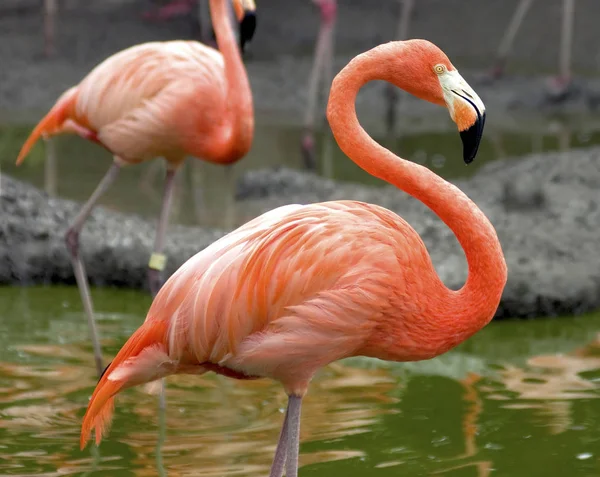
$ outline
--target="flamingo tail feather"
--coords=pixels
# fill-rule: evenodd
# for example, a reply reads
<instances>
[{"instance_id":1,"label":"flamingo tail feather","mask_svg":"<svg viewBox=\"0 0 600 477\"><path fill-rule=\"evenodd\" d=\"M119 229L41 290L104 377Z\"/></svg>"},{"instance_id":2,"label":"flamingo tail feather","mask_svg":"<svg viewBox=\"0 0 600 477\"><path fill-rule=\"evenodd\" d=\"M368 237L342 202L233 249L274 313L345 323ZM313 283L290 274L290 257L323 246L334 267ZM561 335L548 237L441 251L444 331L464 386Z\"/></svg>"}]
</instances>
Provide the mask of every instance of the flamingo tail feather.
<instances>
[{"instance_id":1,"label":"flamingo tail feather","mask_svg":"<svg viewBox=\"0 0 600 477\"><path fill-rule=\"evenodd\" d=\"M64 93L48 113L37 125L31 133L22 147L15 164L20 165L38 140L42 137L47 137L58 133L65 122L72 113L77 95L77 89L74 87Z\"/></svg>"}]
</instances>

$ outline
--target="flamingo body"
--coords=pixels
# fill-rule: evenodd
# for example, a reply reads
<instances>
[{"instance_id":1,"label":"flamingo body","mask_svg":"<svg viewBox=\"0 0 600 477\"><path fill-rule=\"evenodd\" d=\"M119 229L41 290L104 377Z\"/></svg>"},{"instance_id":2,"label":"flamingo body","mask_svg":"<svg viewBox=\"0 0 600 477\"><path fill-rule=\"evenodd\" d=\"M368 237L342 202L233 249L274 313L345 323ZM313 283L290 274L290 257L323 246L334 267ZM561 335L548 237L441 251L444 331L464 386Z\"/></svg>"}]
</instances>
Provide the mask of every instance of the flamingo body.
<instances>
[{"instance_id":1,"label":"flamingo body","mask_svg":"<svg viewBox=\"0 0 600 477\"><path fill-rule=\"evenodd\" d=\"M284 382L289 392L301 392L316 370L327 363L370 348L370 340L379 328L410 312L402 303L407 303L406 296L427 298L427 288L440 284L409 280L404 277L425 270L434 278L432 263L418 234L401 218L384 208L360 202L341 201L303 206L291 205L276 209L252 221L194 256L166 283L157 296L148 315L149 325L155 320L167 320L167 348L175 363L208 363L232 370L247 376L268 377ZM405 346L406 353L397 359L422 359L439 354L443 345L430 336L413 347Z\"/></svg>"},{"instance_id":2,"label":"flamingo body","mask_svg":"<svg viewBox=\"0 0 600 477\"><path fill-rule=\"evenodd\" d=\"M137 45L115 54L97 66L75 87L66 92L58 104L64 107L64 115L53 130L43 132L55 134L86 129L104 146L126 163L137 163L161 156L177 166L187 154L216 162L232 162L240 158L225 154L215 154L211 143L222 136L227 128L228 106L223 56L214 49L193 41L167 41ZM20 163L28 152L27 144L18 158Z\"/></svg>"},{"instance_id":3,"label":"flamingo body","mask_svg":"<svg viewBox=\"0 0 600 477\"><path fill-rule=\"evenodd\" d=\"M339 147L367 172L390 182L429 206L453 231L464 250L469 267L468 280L460 290L449 290L437 275L424 244L414 229L396 214L380 206L354 201L337 201L306 205L289 205L272 210L228 234L187 261L164 285L155 299L142 326L128 340L104 373L92 396L82 425L81 446L85 445L95 427L97 443L109 424L115 395L123 389L179 373L202 374L210 370L231 377L249 379L267 376L280 382L290 398L270 477L282 477L284 465L287 477L297 477L301 401L316 370L334 361L351 356L367 356L393 361L427 360L451 349L488 324L496 312L507 277L506 265L496 231L480 209L460 190L423 166L400 159L371 139L357 121L354 102L360 88L370 80L387 80L427 101L447 106L463 138L465 163L470 163L476 154L485 122L485 106L440 50L424 39L384 44L355 58L338 74L331 87L327 116Z\"/></svg>"}]
</instances>

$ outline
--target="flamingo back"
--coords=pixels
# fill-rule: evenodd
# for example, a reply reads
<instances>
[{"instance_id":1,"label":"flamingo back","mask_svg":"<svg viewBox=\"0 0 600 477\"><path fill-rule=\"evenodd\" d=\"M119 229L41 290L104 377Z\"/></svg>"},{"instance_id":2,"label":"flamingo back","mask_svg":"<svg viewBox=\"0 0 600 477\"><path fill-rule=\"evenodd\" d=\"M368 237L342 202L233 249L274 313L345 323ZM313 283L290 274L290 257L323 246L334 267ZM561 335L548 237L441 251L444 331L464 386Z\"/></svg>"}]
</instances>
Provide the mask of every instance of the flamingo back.
<instances>
[{"instance_id":1,"label":"flamingo back","mask_svg":"<svg viewBox=\"0 0 600 477\"><path fill-rule=\"evenodd\" d=\"M97 132L99 139L115 154L133 162L161 155L184 155L182 134L210 134L211 125L217 127L226 105L225 97L226 89L223 58L218 51L194 41L170 41L146 43L129 48L114 55L93 69L79 85L75 112L76 122ZM202 131L197 129L202 124Z\"/></svg>"}]
</instances>

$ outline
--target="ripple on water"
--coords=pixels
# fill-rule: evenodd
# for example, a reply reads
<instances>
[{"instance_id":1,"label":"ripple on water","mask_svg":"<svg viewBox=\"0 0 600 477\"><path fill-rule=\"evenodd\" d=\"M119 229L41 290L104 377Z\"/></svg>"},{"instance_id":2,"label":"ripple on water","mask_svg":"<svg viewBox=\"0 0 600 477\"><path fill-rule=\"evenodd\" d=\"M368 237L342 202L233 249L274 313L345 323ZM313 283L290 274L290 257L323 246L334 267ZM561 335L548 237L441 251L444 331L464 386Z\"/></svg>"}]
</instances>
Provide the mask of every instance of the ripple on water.
<instances>
[{"instance_id":1,"label":"ripple on water","mask_svg":"<svg viewBox=\"0 0 600 477\"><path fill-rule=\"evenodd\" d=\"M390 476L396 474L488 477L493 474L529 477L537 469L547 466L571 477L586 477L600 474L599 446L600 410L598 371L600 367L600 336L571 328L568 339L557 340L555 331L536 332L527 341L556 350L515 355L513 349L486 354L490 338L501 332L495 343L510 343L505 334L512 324L503 323L500 327L490 326L466 346L442 359L420 364L382 366L378 361L356 360L333 364L320 372L304 402L301 433L302 472L309 475ZM140 388L129 389L118 397L114 427L99 449L91 446L81 453L78 448L81 419L96 381L91 348L86 338L84 318L71 310L44 325L42 308L29 318L40 326L35 336L8 327L10 352L0 363L0 475L55 476L70 475L157 476L156 448L159 441L161 461L169 476L264 476L268 473L287 401L279 385L265 380L238 382L214 375L173 377L168 380L166 416L158 414L157 398ZM112 355L142 319L136 313L99 321L107 356ZM522 339L523 323L514 326L514 341ZM584 323L600 329L600 317ZM103 316L114 317L115 310L107 309ZM58 333L69 337L59 345Z\"/></svg>"}]
</instances>

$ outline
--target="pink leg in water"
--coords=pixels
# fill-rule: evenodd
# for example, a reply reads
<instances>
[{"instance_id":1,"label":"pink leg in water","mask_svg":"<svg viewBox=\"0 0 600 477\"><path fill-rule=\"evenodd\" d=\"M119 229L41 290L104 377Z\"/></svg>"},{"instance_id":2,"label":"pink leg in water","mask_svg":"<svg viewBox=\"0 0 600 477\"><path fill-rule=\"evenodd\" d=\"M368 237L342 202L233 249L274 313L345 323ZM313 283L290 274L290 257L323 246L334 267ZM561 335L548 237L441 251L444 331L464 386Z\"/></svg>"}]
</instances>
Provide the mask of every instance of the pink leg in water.
<instances>
[{"instance_id":1,"label":"pink leg in water","mask_svg":"<svg viewBox=\"0 0 600 477\"><path fill-rule=\"evenodd\" d=\"M304 133L301 142L301 149L305 167L308 169L315 169L316 165L315 150L314 131L316 116L316 106L319 95L319 86L322 79L322 75L323 71L331 71L331 66L326 64L327 61L332 61L333 54L330 50L332 45L333 33L337 11L337 0L312 0L321 9L321 22L314 57L313 65L309 81L307 104L304 121Z\"/></svg>"},{"instance_id":2,"label":"pink leg in water","mask_svg":"<svg viewBox=\"0 0 600 477\"><path fill-rule=\"evenodd\" d=\"M87 318L90 332L90 337L92 341L94 350L94 355L98 376L101 376L103 370L101 349L97 332L89 286L83 262L80 256L79 243L79 239L80 233L87 219L98 201L116 179L120 170L120 165L117 159L111 167L76 217L68 231L65 238L67 247L71 256L72 266Z\"/></svg>"},{"instance_id":3,"label":"pink leg in water","mask_svg":"<svg viewBox=\"0 0 600 477\"><path fill-rule=\"evenodd\" d=\"M286 477L298 477L299 437L302 398L291 394L288 399L288 404L279 440L277 445L275 454L269 477L282 477L285 465Z\"/></svg>"}]
</instances>

